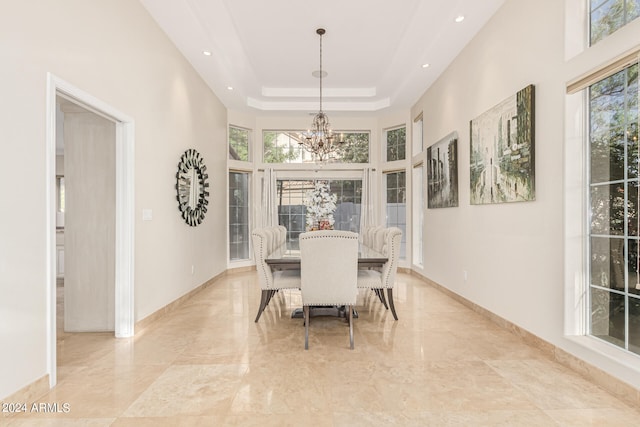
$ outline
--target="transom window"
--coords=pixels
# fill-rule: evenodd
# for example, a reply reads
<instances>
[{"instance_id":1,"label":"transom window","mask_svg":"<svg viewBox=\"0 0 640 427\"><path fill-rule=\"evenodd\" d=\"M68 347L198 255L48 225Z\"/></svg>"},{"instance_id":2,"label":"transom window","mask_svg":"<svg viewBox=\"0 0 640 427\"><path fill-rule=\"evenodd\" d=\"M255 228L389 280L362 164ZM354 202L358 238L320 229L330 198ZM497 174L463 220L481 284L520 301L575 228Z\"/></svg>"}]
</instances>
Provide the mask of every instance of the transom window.
<instances>
[{"instance_id":1,"label":"transom window","mask_svg":"<svg viewBox=\"0 0 640 427\"><path fill-rule=\"evenodd\" d=\"M404 160L406 157L406 127L403 126L395 129L387 130L386 133L386 160L389 162L399 160Z\"/></svg>"},{"instance_id":2,"label":"transom window","mask_svg":"<svg viewBox=\"0 0 640 427\"><path fill-rule=\"evenodd\" d=\"M263 157L264 163L313 163L314 161L312 154L304 150L300 144L300 131L270 130L263 132ZM339 139L346 142L336 150L335 157L329 161L336 163L369 163L369 132L352 132L334 132Z\"/></svg>"},{"instance_id":3,"label":"transom window","mask_svg":"<svg viewBox=\"0 0 640 427\"><path fill-rule=\"evenodd\" d=\"M233 126L229 126L229 159L235 160L248 161L250 160L250 130Z\"/></svg>"},{"instance_id":4,"label":"transom window","mask_svg":"<svg viewBox=\"0 0 640 427\"><path fill-rule=\"evenodd\" d=\"M592 45L603 39L639 16L640 16L640 0L591 0L590 5L590 42Z\"/></svg>"},{"instance_id":5,"label":"transom window","mask_svg":"<svg viewBox=\"0 0 640 427\"><path fill-rule=\"evenodd\" d=\"M589 320L590 334L634 353L640 353L640 253L639 249L640 235L640 188L638 172L639 153L638 136L638 65L636 64L592 85L589 89L589 146L590 186L589 275L590 285Z\"/></svg>"}]
</instances>

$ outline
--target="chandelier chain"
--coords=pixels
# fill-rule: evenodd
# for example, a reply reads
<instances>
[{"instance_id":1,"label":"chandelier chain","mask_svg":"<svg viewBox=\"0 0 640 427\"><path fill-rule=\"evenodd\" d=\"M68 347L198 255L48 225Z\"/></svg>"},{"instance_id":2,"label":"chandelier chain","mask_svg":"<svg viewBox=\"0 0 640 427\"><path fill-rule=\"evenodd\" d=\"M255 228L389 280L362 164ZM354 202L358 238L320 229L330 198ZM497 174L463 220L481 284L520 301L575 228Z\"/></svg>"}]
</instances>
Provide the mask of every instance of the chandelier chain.
<instances>
[{"instance_id":1,"label":"chandelier chain","mask_svg":"<svg viewBox=\"0 0 640 427\"><path fill-rule=\"evenodd\" d=\"M323 90L322 82L323 78L322 59L322 38L323 32L320 32L320 48L319 50L320 54L319 65L320 63L319 90L320 99L319 102L319 110L321 114L323 112L322 105L322 88Z\"/></svg>"}]
</instances>

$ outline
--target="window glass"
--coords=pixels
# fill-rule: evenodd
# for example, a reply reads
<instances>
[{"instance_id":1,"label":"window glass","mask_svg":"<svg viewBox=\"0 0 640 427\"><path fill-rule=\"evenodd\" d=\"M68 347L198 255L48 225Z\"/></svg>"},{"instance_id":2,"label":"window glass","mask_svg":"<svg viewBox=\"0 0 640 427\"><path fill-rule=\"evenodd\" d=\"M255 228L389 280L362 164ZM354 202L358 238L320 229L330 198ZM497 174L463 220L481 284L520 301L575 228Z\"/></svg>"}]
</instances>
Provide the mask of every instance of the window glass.
<instances>
[{"instance_id":1,"label":"window glass","mask_svg":"<svg viewBox=\"0 0 640 427\"><path fill-rule=\"evenodd\" d=\"M405 160L406 156L406 127L402 127L386 131L386 157L387 161Z\"/></svg>"},{"instance_id":2,"label":"window glass","mask_svg":"<svg viewBox=\"0 0 640 427\"><path fill-rule=\"evenodd\" d=\"M640 279L638 275L640 260L638 246L640 239L640 185L638 177L638 65L636 64L589 87L589 186L589 275L590 293L589 316L590 334L632 352L640 353Z\"/></svg>"},{"instance_id":3,"label":"window glass","mask_svg":"<svg viewBox=\"0 0 640 427\"><path fill-rule=\"evenodd\" d=\"M230 126L229 129L229 159L245 161L249 161L250 159L249 153L250 145L250 131L246 129Z\"/></svg>"},{"instance_id":4,"label":"window glass","mask_svg":"<svg viewBox=\"0 0 640 427\"><path fill-rule=\"evenodd\" d=\"M298 131L271 130L263 132L263 158L265 163L314 163L314 158L312 154L304 149L301 143L303 139ZM369 132L334 132L340 142L336 151L328 161L332 163L367 163L369 160Z\"/></svg>"},{"instance_id":5,"label":"window glass","mask_svg":"<svg viewBox=\"0 0 640 427\"><path fill-rule=\"evenodd\" d=\"M249 180L250 176L249 173L239 172L229 172L229 246L230 260L234 261L239 260L246 260L250 258L249 219Z\"/></svg>"},{"instance_id":6,"label":"window glass","mask_svg":"<svg viewBox=\"0 0 640 427\"><path fill-rule=\"evenodd\" d=\"M331 212L334 229L359 232L362 189L362 180L329 179L331 180L278 180L277 184L279 224L287 227L287 242L290 248L298 249L298 236L309 228L309 217L314 205L312 198L315 192L321 199L331 199L335 208Z\"/></svg>"},{"instance_id":7,"label":"window glass","mask_svg":"<svg viewBox=\"0 0 640 427\"><path fill-rule=\"evenodd\" d=\"M640 15L640 0L592 0L590 10L590 43L592 45L603 39L623 26L635 19Z\"/></svg>"},{"instance_id":8,"label":"window glass","mask_svg":"<svg viewBox=\"0 0 640 427\"><path fill-rule=\"evenodd\" d=\"M406 172L400 171L387 173L385 178L386 182L386 227L399 227L402 231L402 239L401 244L400 259L406 259L406 226L407 222L406 207Z\"/></svg>"}]
</instances>

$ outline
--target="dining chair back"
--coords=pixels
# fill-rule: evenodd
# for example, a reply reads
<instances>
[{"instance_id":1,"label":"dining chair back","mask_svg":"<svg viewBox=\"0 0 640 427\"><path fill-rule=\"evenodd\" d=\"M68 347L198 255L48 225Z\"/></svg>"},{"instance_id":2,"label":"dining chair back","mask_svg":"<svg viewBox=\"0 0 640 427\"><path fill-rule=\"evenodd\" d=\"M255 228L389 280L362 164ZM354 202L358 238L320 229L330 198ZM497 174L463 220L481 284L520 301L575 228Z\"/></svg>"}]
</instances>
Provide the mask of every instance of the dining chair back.
<instances>
[{"instance_id":1,"label":"dining chair back","mask_svg":"<svg viewBox=\"0 0 640 427\"><path fill-rule=\"evenodd\" d=\"M376 226L370 225L368 225L361 228L359 235L361 242L364 246L371 247L371 233L372 229Z\"/></svg>"},{"instance_id":2,"label":"dining chair back","mask_svg":"<svg viewBox=\"0 0 640 427\"><path fill-rule=\"evenodd\" d=\"M286 244L286 242L287 230L285 226L281 225L280 225L276 227L278 231L278 239L277 243L276 248L278 248Z\"/></svg>"},{"instance_id":3,"label":"dining chair back","mask_svg":"<svg viewBox=\"0 0 640 427\"><path fill-rule=\"evenodd\" d=\"M255 321L257 323L261 315L275 293L282 289L300 289L300 270L292 270L272 271L271 267L266 263L266 259L273 250L276 236L275 231L272 227L264 227L253 230L252 235L252 240L257 273L261 290L261 301Z\"/></svg>"},{"instance_id":4,"label":"dining chair back","mask_svg":"<svg viewBox=\"0 0 640 427\"><path fill-rule=\"evenodd\" d=\"M305 349L308 349L309 313L309 306L346 306L349 325L350 346L353 350L353 306L356 302L357 296L358 244L358 234L353 232L332 230L324 230L302 233L299 238L301 262L301 292L305 321Z\"/></svg>"},{"instance_id":5,"label":"dining chair back","mask_svg":"<svg viewBox=\"0 0 640 427\"><path fill-rule=\"evenodd\" d=\"M386 309L390 307L395 320L398 320L393 298L393 292L399 259L401 245L402 231L396 227L385 228L383 233L377 232L375 237L384 236L383 244L380 242L378 251L387 256L387 260L380 270L358 270L357 288L373 289ZM385 298L384 292L386 288L388 298Z\"/></svg>"},{"instance_id":6,"label":"dining chair back","mask_svg":"<svg viewBox=\"0 0 640 427\"><path fill-rule=\"evenodd\" d=\"M373 233L373 238L372 247L379 252L383 254L386 243L386 239L388 231L388 228L382 227L377 227Z\"/></svg>"}]
</instances>

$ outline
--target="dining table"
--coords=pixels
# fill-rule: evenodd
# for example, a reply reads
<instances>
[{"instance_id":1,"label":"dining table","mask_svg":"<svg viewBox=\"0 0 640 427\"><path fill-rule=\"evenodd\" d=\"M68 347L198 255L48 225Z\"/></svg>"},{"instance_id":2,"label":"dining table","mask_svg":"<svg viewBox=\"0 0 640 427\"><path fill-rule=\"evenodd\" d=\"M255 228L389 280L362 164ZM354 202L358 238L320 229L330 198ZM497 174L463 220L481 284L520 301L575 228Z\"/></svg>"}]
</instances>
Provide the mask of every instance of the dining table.
<instances>
[{"instance_id":1,"label":"dining table","mask_svg":"<svg viewBox=\"0 0 640 427\"><path fill-rule=\"evenodd\" d=\"M264 260L273 270L282 269L300 269L300 250L285 244L270 253ZM358 250L358 268L381 267L389 260L387 256L366 245L359 243Z\"/></svg>"},{"instance_id":2,"label":"dining table","mask_svg":"<svg viewBox=\"0 0 640 427\"><path fill-rule=\"evenodd\" d=\"M265 262L274 270L301 269L301 263L300 250L285 244L273 251L265 258ZM388 260L387 256L360 242L358 248L358 268L369 268L382 267ZM346 317L346 310L344 306L330 307L319 307L311 307L310 314L311 317L320 316L329 316ZM302 308L295 308L292 313L291 318L303 318L303 313ZM358 317L357 311L354 309L353 316Z\"/></svg>"}]
</instances>

